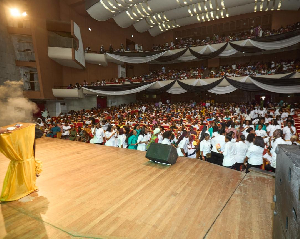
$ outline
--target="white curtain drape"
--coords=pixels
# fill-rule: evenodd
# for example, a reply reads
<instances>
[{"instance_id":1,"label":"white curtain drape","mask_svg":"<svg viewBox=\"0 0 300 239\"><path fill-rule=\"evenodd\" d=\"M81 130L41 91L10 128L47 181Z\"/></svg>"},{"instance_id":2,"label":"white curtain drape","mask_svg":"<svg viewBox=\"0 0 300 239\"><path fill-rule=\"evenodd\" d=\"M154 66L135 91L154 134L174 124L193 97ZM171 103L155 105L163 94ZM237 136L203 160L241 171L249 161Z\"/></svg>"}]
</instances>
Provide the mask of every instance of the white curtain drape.
<instances>
[{"instance_id":1,"label":"white curtain drape","mask_svg":"<svg viewBox=\"0 0 300 239\"><path fill-rule=\"evenodd\" d=\"M293 37L284 40L271 42L260 42L253 40L249 40L253 46L257 47L261 49L267 50L271 50L280 49L294 45L300 42L300 35Z\"/></svg>"},{"instance_id":2,"label":"white curtain drape","mask_svg":"<svg viewBox=\"0 0 300 239\"><path fill-rule=\"evenodd\" d=\"M182 94L188 92L184 89L176 82L171 88L171 89L167 91L168 93L173 94ZM196 86L199 80L200 79L195 79L195 81L190 85Z\"/></svg>"},{"instance_id":3,"label":"white curtain drape","mask_svg":"<svg viewBox=\"0 0 300 239\"><path fill-rule=\"evenodd\" d=\"M263 89L271 92L287 94L300 93L300 85L288 86L279 86L267 85L259 82L255 80L250 77L249 77L253 84L254 84Z\"/></svg>"},{"instance_id":4,"label":"white curtain drape","mask_svg":"<svg viewBox=\"0 0 300 239\"><path fill-rule=\"evenodd\" d=\"M191 61L196 59L196 57L192 55L184 56L184 55L180 57L176 60L187 62L185 61ZM199 54L203 54L208 48L209 45L204 46L200 51L198 51ZM193 50L195 49L192 49L197 47L194 47L190 48Z\"/></svg>"},{"instance_id":5,"label":"white curtain drape","mask_svg":"<svg viewBox=\"0 0 300 239\"><path fill-rule=\"evenodd\" d=\"M210 90L208 90L208 92L216 94L227 94L232 92L236 90L237 88L231 85L227 85L229 86L217 86ZM243 82L244 84L248 78L248 76L245 77L239 80L239 82ZM201 79L199 79L201 85L206 85L209 84L205 81ZM229 84L225 79L219 84L219 85L224 81L225 81Z\"/></svg>"},{"instance_id":6,"label":"white curtain drape","mask_svg":"<svg viewBox=\"0 0 300 239\"><path fill-rule=\"evenodd\" d=\"M135 88L130 90L118 91L106 91L96 90L90 89L83 87L83 89L91 92L103 95L124 95L136 93L143 91L147 89L156 83L157 82L153 82L146 85Z\"/></svg>"},{"instance_id":7,"label":"white curtain drape","mask_svg":"<svg viewBox=\"0 0 300 239\"><path fill-rule=\"evenodd\" d=\"M110 53L106 53L107 56L109 56L114 59L123 62L130 63L134 64L145 63L155 60L160 57L164 55L167 51L150 56L136 57L134 57L122 56Z\"/></svg>"}]
</instances>

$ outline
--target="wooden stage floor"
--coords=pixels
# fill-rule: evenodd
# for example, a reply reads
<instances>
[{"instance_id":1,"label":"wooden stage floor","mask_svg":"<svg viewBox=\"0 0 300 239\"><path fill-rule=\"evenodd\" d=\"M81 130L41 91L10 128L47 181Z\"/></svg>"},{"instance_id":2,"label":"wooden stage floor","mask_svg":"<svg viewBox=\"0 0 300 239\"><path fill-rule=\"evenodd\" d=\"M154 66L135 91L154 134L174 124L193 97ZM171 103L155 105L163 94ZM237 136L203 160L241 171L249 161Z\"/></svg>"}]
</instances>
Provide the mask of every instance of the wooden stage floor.
<instances>
[{"instance_id":1,"label":"wooden stage floor","mask_svg":"<svg viewBox=\"0 0 300 239\"><path fill-rule=\"evenodd\" d=\"M213 239L218 238L262 238L266 239L272 237L272 222L273 218L272 201L274 190L274 178L251 172L247 175L242 173L195 159L179 158L176 164L172 166L157 165L148 161L145 157L145 153L133 150L115 148L56 139L43 138L37 140L37 157L43 161L43 172L37 180L39 191L14 202L0 204L0 238L123 238L209 238ZM0 177L1 189L9 160L0 154Z\"/></svg>"}]
</instances>

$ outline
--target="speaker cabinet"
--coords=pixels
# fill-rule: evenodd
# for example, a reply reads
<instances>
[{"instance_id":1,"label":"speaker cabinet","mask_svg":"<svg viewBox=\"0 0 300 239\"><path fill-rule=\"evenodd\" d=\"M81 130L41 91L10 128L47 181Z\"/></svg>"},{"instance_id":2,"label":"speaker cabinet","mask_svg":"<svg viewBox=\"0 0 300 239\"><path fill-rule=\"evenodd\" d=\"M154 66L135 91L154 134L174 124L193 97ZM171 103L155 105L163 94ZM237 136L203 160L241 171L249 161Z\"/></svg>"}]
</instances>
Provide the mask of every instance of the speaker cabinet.
<instances>
[{"instance_id":1,"label":"speaker cabinet","mask_svg":"<svg viewBox=\"0 0 300 239\"><path fill-rule=\"evenodd\" d=\"M147 149L146 158L147 158L154 162L164 163L169 164L175 164L177 160L178 156L176 148L170 145L168 145L157 143L151 143L151 144L148 150Z\"/></svg>"},{"instance_id":2,"label":"speaker cabinet","mask_svg":"<svg viewBox=\"0 0 300 239\"><path fill-rule=\"evenodd\" d=\"M273 230L273 239L300 239L300 146L285 145L281 145L277 147L278 152L276 162L275 187L275 193L274 197L275 205L274 217Z\"/></svg>"}]
</instances>

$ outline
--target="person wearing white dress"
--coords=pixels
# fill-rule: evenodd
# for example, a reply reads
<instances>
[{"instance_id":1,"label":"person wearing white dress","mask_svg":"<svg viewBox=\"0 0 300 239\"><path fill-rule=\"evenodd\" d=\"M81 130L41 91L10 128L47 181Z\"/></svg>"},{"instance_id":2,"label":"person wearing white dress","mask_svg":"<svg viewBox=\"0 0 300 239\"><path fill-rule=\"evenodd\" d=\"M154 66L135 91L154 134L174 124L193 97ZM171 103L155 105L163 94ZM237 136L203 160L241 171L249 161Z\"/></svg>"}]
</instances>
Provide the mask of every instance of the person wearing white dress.
<instances>
[{"instance_id":1,"label":"person wearing white dress","mask_svg":"<svg viewBox=\"0 0 300 239\"><path fill-rule=\"evenodd\" d=\"M103 144L104 132L104 131L100 126L100 124L97 124L96 128L94 132L94 136L93 141L94 144Z\"/></svg>"},{"instance_id":2,"label":"person wearing white dress","mask_svg":"<svg viewBox=\"0 0 300 239\"><path fill-rule=\"evenodd\" d=\"M105 145L107 146L111 146L116 147L116 142L117 130L116 132L115 127L113 127L110 125L107 126L107 131L105 133L105 137L106 141Z\"/></svg>"},{"instance_id":3,"label":"person wearing white dress","mask_svg":"<svg viewBox=\"0 0 300 239\"><path fill-rule=\"evenodd\" d=\"M127 146L125 142L126 138L126 133L125 135L124 130L125 129L121 128L120 127L118 136L117 141L117 146L120 148L126 148L126 146Z\"/></svg>"},{"instance_id":4,"label":"person wearing white dress","mask_svg":"<svg viewBox=\"0 0 300 239\"><path fill-rule=\"evenodd\" d=\"M236 150L237 152L235 158L236 162L234 166L234 170L235 169L238 171L240 171L241 165L243 165L245 157L246 157L247 149L248 151L248 146L245 141L245 136L243 135L240 136L240 141L236 143Z\"/></svg>"},{"instance_id":5,"label":"person wearing white dress","mask_svg":"<svg viewBox=\"0 0 300 239\"><path fill-rule=\"evenodd\" d=\"M231 168L236 162L235 155L236 157L237 150L236 152L236 147L235 143L231 141L232 139L231 134L227 134L225 137L225 145L223 155L224 156L223 161L223 166L229 168Z\"/></svg>"},{"instance_id":6,"label":"person wearing white dress","mask_svg":"<svg viewBox=\"0 0 300 239\"><path fill-rule=\"evenodd\" d=\"M147 132L148 131L144 128L142 128L138 137L137 141L138 147L137 145L137 150L142 151L146 151L146 147L149 142L149 138Z\"/></svg>"},{"instance_id":7,"label":"person wearing white dress","mask_svg":"<svg viewBox=\"0 0 300 239\"><path fill-rule=\"evenodd\" d=\"M256 136L253 143L248 149L244 163L246 167L246 173L250 172L249 171L249 168L253 167L258 168L260 168L263 163L263 154L265 146L265 144L263 138L259 136Z\"/></svg>"}]
</instances>

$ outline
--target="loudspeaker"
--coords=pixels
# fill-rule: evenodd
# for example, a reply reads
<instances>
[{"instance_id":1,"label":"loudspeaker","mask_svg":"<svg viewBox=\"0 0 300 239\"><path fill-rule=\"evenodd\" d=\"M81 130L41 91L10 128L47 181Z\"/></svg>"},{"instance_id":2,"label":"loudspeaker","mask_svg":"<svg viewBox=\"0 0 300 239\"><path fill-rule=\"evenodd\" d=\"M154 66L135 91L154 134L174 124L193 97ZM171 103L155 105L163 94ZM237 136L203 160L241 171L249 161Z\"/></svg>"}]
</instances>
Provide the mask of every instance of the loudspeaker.
<instances>
[{"instance_id":1,"label":"loudspeaker","mask_svg":"<svg viewBox=\"0 0 300 239\"><path fill-rule=\"evenodd\" d=\"M170 145L168 145L157 143L151 143L150 147L148 149L146 154L146 158L150 159L151 161L156 162L170 164L175 164L177 160L178 156L176 148Z\"/></svg>"},{"instance_id":2,"label":"loudspeaker","mask_svg":"<svg viewBox=\"0 0 300 239\"><path fill-rule=\"evenodd\" d=\"M278 152L276 160L275 188L274 202L275 202L274 220L273 227L273 239L300 239L300 146L288 145L280 145L277 149Z\"/></svg>"}]
</instances>

